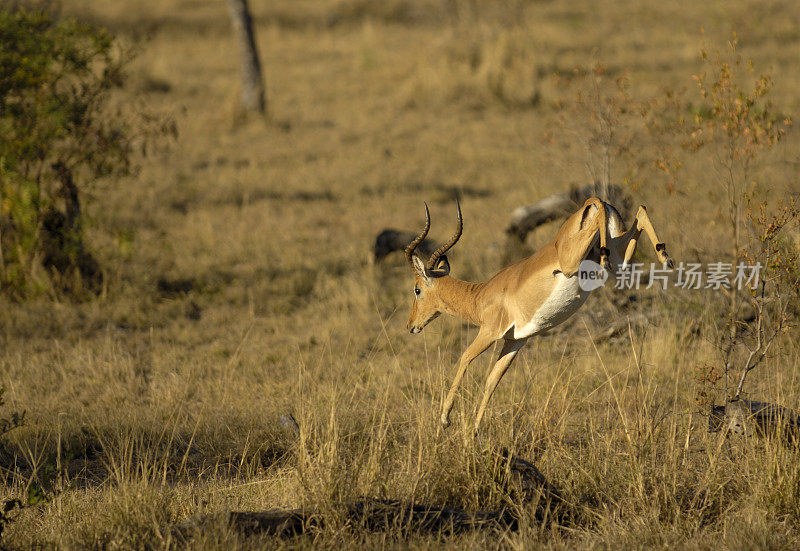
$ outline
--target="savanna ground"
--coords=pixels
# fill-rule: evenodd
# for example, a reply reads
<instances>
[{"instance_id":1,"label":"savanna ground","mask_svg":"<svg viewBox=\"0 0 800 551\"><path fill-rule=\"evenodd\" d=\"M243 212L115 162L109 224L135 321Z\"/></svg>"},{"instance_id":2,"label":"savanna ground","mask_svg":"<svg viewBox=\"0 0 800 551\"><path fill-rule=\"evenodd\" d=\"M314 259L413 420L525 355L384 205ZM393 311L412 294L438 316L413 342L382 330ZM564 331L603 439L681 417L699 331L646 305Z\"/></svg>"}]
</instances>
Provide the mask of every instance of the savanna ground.
<instances>
[{"instance_id":1,"label":"savanna ground","mask_svg":"<svg viewBox=\"0 0 800 551\"><path fill-rule=\"evenodd\" d=\"M455 227L453 194L460 193L466 232L450 256L455 277L485 279L502 266L507 219L512 209L596 177L596 145L586 141L598 121L590 105L576 105L576 93L592 90L586 71L601 62L605 86L624 76L632 99L660 98L670 88L701 104L692 75L702 72L701 43L722 49L736 31L740 52L775 79L770 98L789 116L800 109L800 10L792 2L534 2L318 1L251 2L269 91L271 123L241 117L237 109L238 60L224 3L181 0L118 3L65 0L61 11L104 25L141 49L118 101L131 109L140 103L176 118L178 139L141 160L136 176L91 184L85 200L90 218L89 243L107 271L104 292L92 300L46 299L0 305L0 384L6 387L4 412L26 411L25 423L2 437L1 497L44 496L7 525L0 544L9 548L162 548L177 544L198 548L324 547L793 548L800 546L800 449L771 440L709 434L697 403L697 367L719 362L718 337L726 321L721 293L646 290L598 293L560 332L531 340L497 389L479 437L472 438L471 424L491 359L488 353L473 364L458 397L450 429L438 428L439 409L459 356L476 329L444 317L413 337L404 328L411 300L411 271L400 254L374 266L369 260L374 236L385 227L419 229L425 200L431 206L434 238L444 239ZM673 179L650 167L666 138L639 137L637 118L622 113L616 135L632 137L627 150L612 154L612 179L645 205L676 262L726 260L725 201L712 153L670 149L683 166ZM338 522L337 505L359 495L486 510L509 503L494 456L502 447L535 463L566 497L568 514L537 521L532 507L521 507L522 529L515 533L484 531L452 536L403 534L399 528L376 534ZM165 527L197 513L315 507L326 519L325 527L292 541L240 536L222 526L200 531L178 544ZM800 406L798 334L789 332L749 380L748 395L792 407ZM800 191L797 139L792 134L759 166L758 177L777 194ZM618 317L641 311L658 312L649 325L594 345L591 335ZM282 429L278 416L291 413L300 423L299 438ZM529 239L534 246L550 239L558 225L549 225ZM653 259L648 241L642 240L641 260Z\"/></svg>"}]
</instances>

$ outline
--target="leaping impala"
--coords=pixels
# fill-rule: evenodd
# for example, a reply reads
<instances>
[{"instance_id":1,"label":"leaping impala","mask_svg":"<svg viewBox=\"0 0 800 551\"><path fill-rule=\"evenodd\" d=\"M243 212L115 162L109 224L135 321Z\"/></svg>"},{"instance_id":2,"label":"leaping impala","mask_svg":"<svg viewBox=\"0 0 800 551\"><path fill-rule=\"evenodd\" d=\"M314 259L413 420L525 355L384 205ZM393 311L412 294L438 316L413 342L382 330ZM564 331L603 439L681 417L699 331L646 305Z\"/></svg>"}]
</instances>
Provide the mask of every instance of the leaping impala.
<instances>
[{"instance_id":1,"label":"leaping impala","mask_svg":"<svg viewBox=\"0 0 800 551\"><path fill-rule=\"evenodd\" d=\"M475 421L477 431L488 403L499 382L529 337L546 332L572 316L584 303L590 292L580 289L577 273L580 263L586 259L597 261L610 272L612 263L626 267L631 259L642 231L648 235L659 261L671 269L674 263L656 234L644 206L640 206L631 228L627 230L617 209L597 198L591 198L559 228L554 240L533 255L508 266L484 283L471 283L450 277L450 266L445 253L459 241L463 227L459 202L457 232L424 263L414 252L427 235L430 228L430 215L426 204L426 228L405 248L405 254L415 273L415 299L407 326L411 333L418 333L441 313L458 316L480 328L477 336L462 354L454 380L443 405L441 422L446 428L458 387L470 363L494 342L503 338L504 343L499 356L487 378L483 397Z\"/></svg>"}]
</instances>

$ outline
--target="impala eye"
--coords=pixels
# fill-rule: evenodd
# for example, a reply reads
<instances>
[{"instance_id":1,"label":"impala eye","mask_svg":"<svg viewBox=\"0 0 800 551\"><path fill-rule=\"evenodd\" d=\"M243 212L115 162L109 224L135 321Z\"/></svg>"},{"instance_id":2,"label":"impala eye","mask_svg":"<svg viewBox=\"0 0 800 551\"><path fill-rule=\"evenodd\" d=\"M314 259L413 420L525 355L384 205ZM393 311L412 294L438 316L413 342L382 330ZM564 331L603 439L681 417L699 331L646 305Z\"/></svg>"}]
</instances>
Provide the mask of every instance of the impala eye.
<instances>
[{"instance_id":1,"label":"impala eye","mask_svg":"<svg viewBox=\"0 0 800 551\"><path fill-rule=\"evenodd\" d=\"M419 288L417 287L415 287L414 290L415 295L419 296L421 292Z\"/></svg>"}]
</instances>

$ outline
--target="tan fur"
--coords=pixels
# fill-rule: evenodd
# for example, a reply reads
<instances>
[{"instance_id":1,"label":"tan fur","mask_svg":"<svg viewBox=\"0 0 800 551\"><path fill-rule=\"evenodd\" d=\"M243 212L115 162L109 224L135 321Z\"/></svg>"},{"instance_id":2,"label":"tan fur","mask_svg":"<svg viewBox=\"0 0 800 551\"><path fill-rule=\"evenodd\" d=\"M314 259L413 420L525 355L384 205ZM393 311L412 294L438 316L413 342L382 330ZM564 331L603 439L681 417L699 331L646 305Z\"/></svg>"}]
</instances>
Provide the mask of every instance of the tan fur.
<instances>
[{"instance_id":1,"label":"tan fur","mask_svg":"<svg viewBox=\"0 0 800 551\"><path fill-rule=\"evenodd\" d=\"M412 262L415 273L415 290L418 289L408 323L411 333L417 333L441 313L460 317L480 328L478 334L462 355L456 375L443 406L441 421L445 426L449 424L449 417L458 387L470 362L497 340L504 339L505 343L498 359L487 378L485 392L474 423L477 430L491 395L518 352L530 336L545 332L572 315L580 307L588 293L578 290L576 273L580 262L592 253L599 241L599 262L608 269L612 268L604 252L606 246L613 261L627 263L632 255L641 232L646 231L654 246L660 244L644 207L640 207L633 225L627 232L615 209L596 198L591 198L561 226L553 240L533 255L508 266L484 283L471 283L449 277L450 266L445 257L440 258L434 269L428 269L416 256ZM671 264L671 260L663 247L655 252L662 263ZM609 236L609 220L614 230Z\"/></svg>"}]
</instances>

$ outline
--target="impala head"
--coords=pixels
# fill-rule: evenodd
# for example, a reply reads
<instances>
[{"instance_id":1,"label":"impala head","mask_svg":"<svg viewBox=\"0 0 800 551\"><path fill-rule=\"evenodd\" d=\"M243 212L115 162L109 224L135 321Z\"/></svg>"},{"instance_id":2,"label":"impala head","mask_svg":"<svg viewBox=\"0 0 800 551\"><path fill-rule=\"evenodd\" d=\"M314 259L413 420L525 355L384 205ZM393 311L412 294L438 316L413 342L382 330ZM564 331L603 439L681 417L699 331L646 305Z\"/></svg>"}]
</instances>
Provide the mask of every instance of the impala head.
<instances>
[{"instance_id":1,"label":"impala head","mask_svg":"<svg viewBox=\"0 0 800 551\"><path fill-rule=\"evenodd\" d=\"M430 217L427 205L425 205L426 215L426 224L423 230L409 245L405 250L406 257L414 272L415 277L413 290L414 294L414 300L407 326L411 333L419 333L431 321L441 313L443 306L437 288L442 278L450 274L450 266L445 253L454 246L461 236L463 228L462 216L460 206L457 200L458 218L458 227L456 233L443 245L432 254L427 263L423 262L414 252L417 247L426 237L430 228Z\"/></svg>"}]
</instances>

